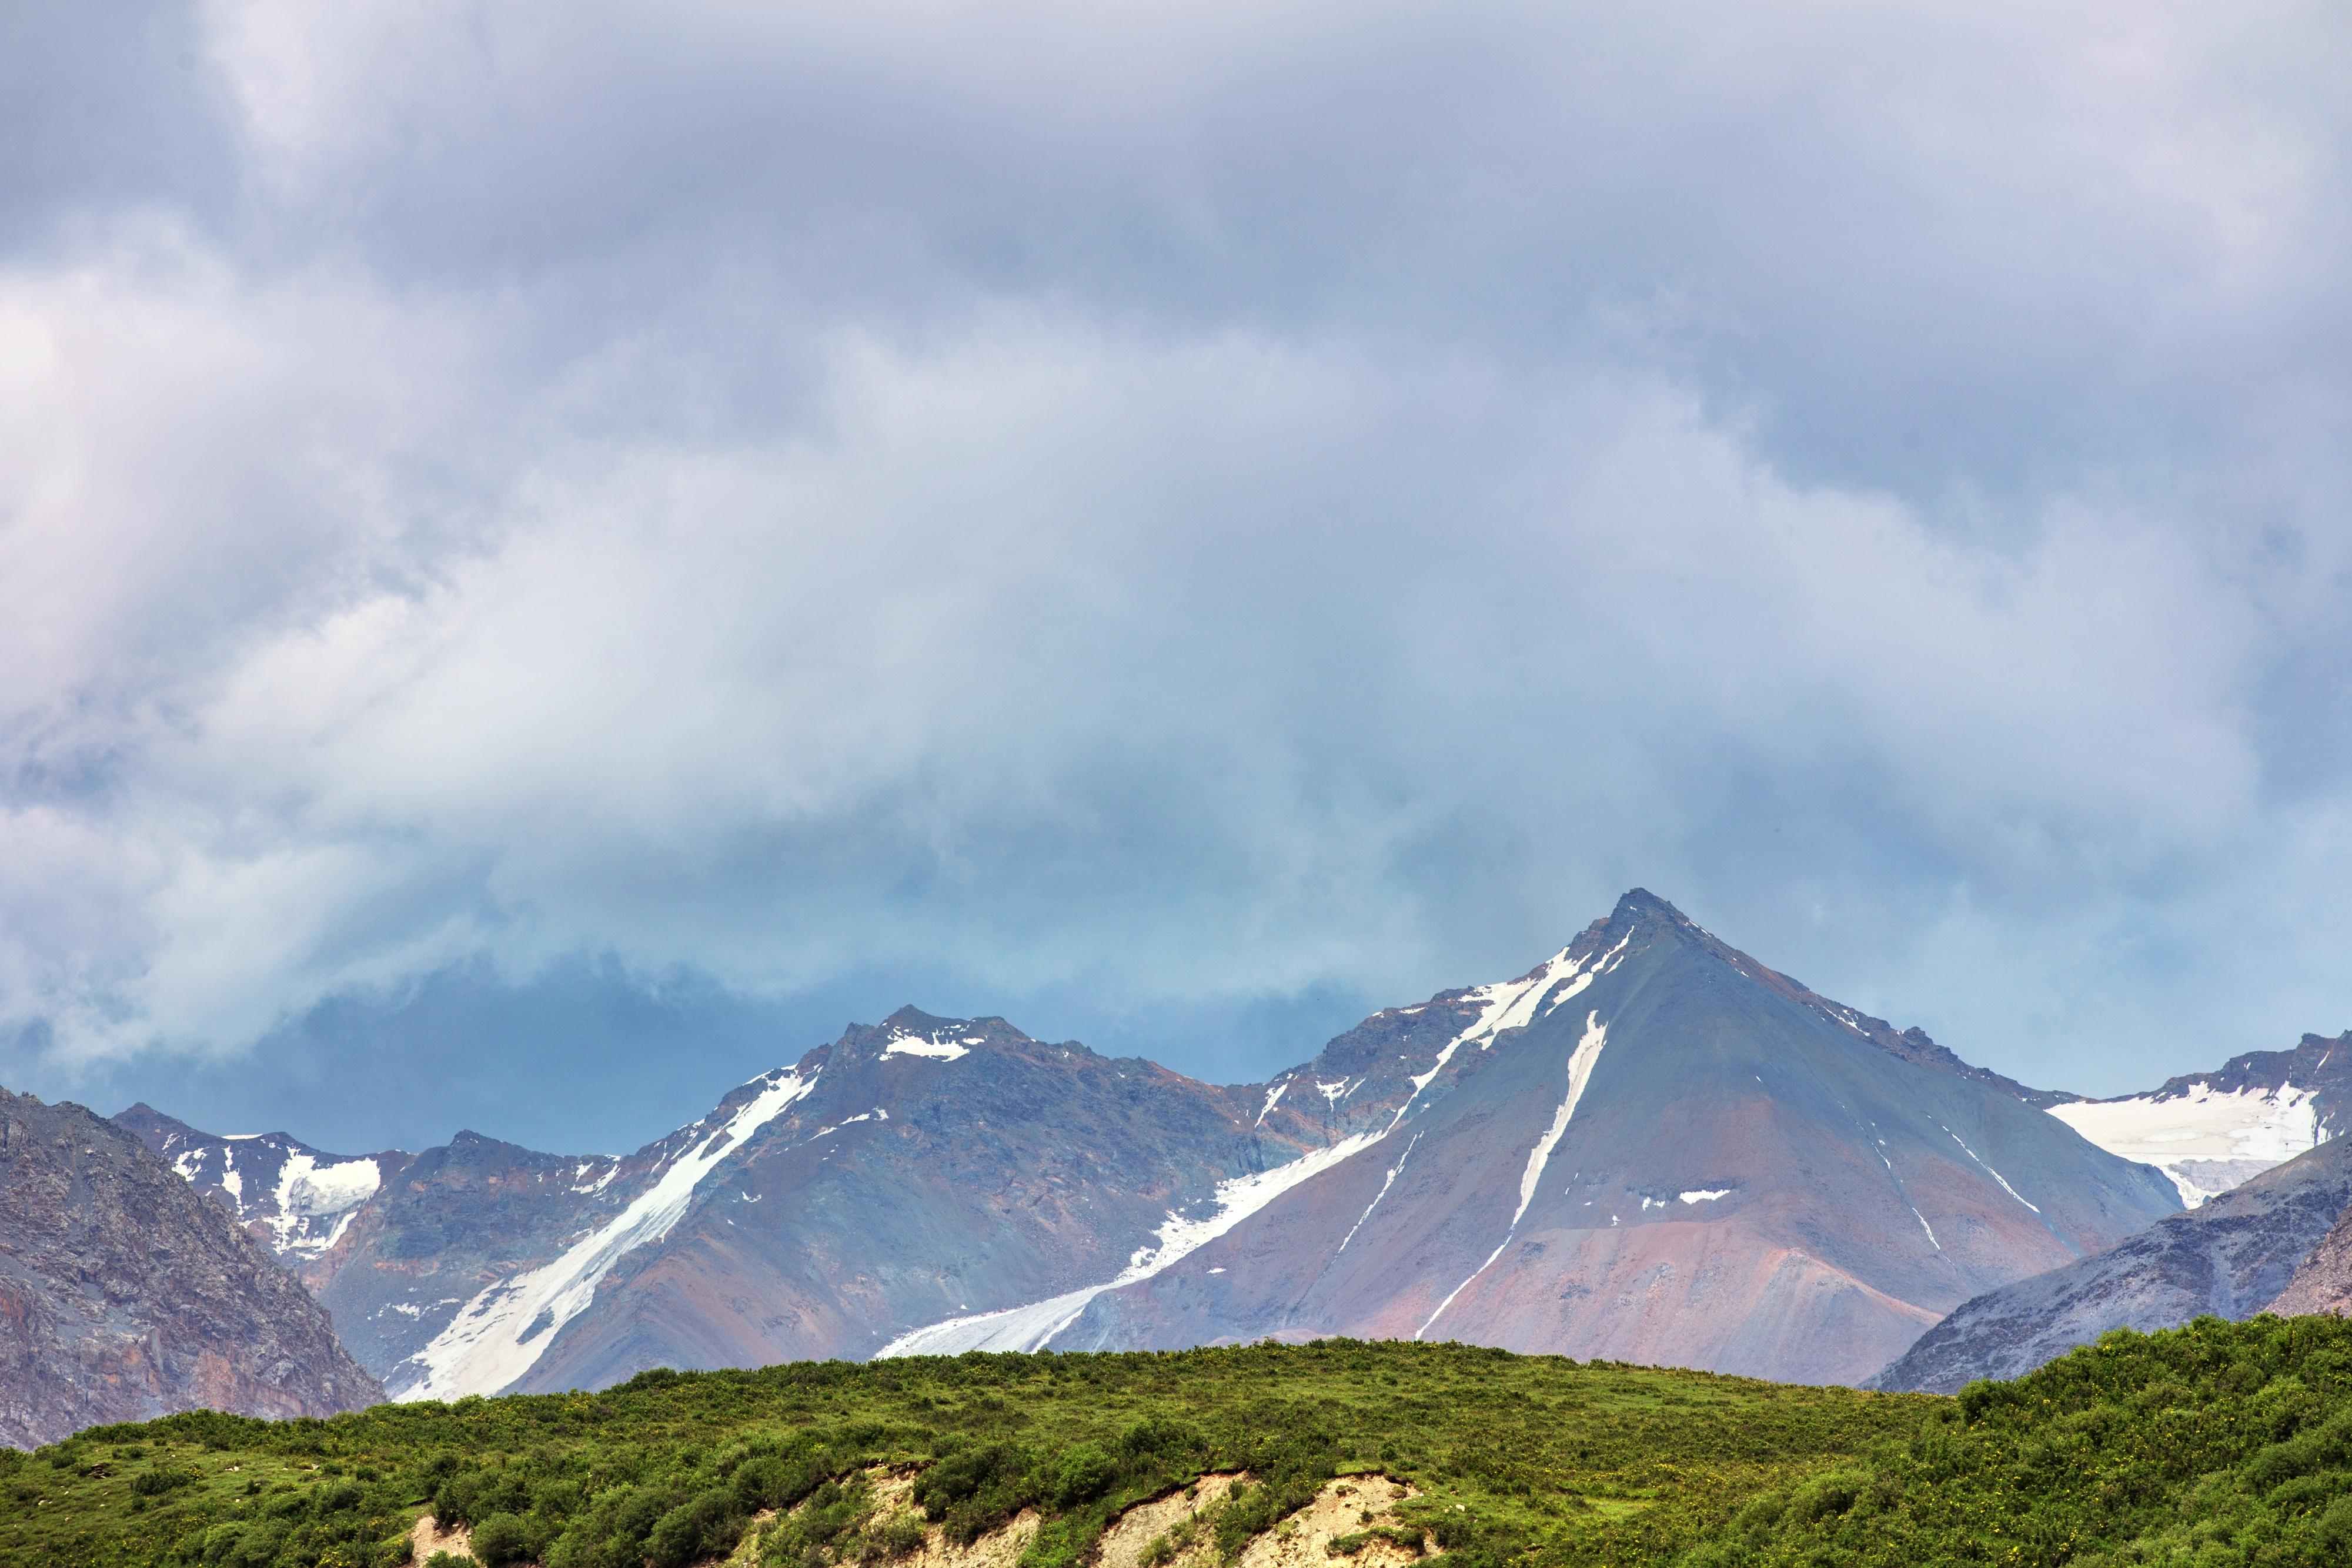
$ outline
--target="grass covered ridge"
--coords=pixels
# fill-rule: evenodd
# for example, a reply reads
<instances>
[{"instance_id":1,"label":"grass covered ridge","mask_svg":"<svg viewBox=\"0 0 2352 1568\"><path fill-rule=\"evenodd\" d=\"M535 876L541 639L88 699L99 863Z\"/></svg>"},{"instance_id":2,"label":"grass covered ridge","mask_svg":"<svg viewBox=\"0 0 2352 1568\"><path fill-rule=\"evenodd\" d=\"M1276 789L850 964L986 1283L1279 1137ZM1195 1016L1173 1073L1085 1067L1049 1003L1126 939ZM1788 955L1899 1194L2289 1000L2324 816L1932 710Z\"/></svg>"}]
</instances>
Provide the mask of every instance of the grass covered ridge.
<instances>
[{"instance_id":1,"label":"grass covered ridge","mask_svg":"<svg viewBox=\"0 0 2352 1568\"><path fill-rule=\"evenodd\" d=\"M970 1541L1031 1506L1044 1516L1027 1568L1076 1568L1118 1511L1217 1470L1246 1469L1257 1479L1207 1523L1225 1557L1302 1504L1334 1473L1381 1469L1423 1489L1398 1511L1462 1568L1990 1563L2305 1568L2352 1561L2352 1322L2268 1319L2108 1339L2013 1385L1977 1385L1956 1399L1872 1395L1444 1345L1329 1342L1154 1354L992 1355L644 1376L604 1393L386 1406L327 1421L269 1423L202 1413L86 1433L32 1456L0 1454L0 1564L370 1568L405 1561L408 1528L421 1511L472 1524L480 1558L575 1568L677 1568L738 1549L781 1568L881 1568L920 1542L871 1503L870 1466L918 1470L914 1499L952 1537Z\"/></svg>"},{"instance_id":2,"label":"grass covered ridge","mask_svg":"<svg viewBox=\"0 0 2352 1568\"><path fill-rule=\"evenodd\" d=\"M1339 1470L1384 1469L1424 1489L1407 1514L1432 1526L1448 1551L1495 1563L1538 1544L1565 1562L1645 1561L1699 1521L1913 1428L1932 1401L1437 1345L1334 1342L1161 1354L972 1355L869 1364L799 1363L751 1371L645 1375L608 1392L383 1406L329 1420L271 1423L205 1413L88 1432L0 1471L0 1563L114 1568L114 1564L354 1565L396 1563L419 1512L474 1524L478 1550L561 1568L674 1568L730 1548L754 1513L803 1503L771 1560L878 1563L892 1549L865 1530L860 1477L868 1465L924 1468L915 1498L953 1536L968 1540L1032 1505L1045 1516L1031 1555L1037 1568L1075 1564L1115 1512L1214 1470L1247 1469L1261 1482L1219 1518L1221 1535L1241 1539L1276 1521Z\"/></svg>"}]
</instances>

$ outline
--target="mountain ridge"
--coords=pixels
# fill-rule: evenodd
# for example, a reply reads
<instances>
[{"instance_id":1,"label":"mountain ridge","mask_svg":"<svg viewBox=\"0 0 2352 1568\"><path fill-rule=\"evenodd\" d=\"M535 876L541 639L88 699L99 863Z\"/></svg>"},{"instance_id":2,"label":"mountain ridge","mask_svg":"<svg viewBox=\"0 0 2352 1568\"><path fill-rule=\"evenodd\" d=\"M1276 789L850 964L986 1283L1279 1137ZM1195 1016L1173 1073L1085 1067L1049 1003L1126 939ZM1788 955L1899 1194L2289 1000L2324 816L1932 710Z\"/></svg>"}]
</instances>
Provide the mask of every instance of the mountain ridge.
<instances>
[{"instance_id":1,"label":"mountain ridge","mask_svg":"<svg viewBox=\"0 0 2352 1568\"><path fill-rule=\"evenodd\" d=\"M2232 1057L2218 1070L2175 1075L2153 1091L2101 1100L2074 1100L2049 1106L2051 1113L2110 1151L2164 1169L2191 1207L2294 1158L2352 1125L2352 1030L2334 1039L2306 1032L2290 1051L2255 1051Z\"/></svg>"},{"instance_id":2,"label":"mountain ridge","mask_svg":"<svg viewBox=\"0 0 2352 1568\"><path fill-rule=\"evenodd\" d=\"M108 1119L131 1132L194 1186L222 1201L246 1228L283 1260L298 1266L329 1251L365 1200L415 1157L393 1148L366 1155L340 1155L323 1153L282 1131L256 1134L210 1134L140 1102Z\"/></svg>"},{"instance_id":3,"label":"mountain ridge","mask_svg":"<svg viewBox=\"0 0 2352 1568\"><path fill-rule=\"evenodd\" d=\"M327 1312L227 1214L129 1132L72 1103L50 1103L0 1089L0 1445L33 1448L87 1427L205 1406L268 1416L327 1416L381 1401L383 1390L340 1345Z\"/></svg>"},{"instance_id":4,"label":"mountain ridge","mask_svg":"<svg viewBox=\"0 0 2352 1568\"><path fill-rule=\"evenodd\" d=\"M1486 1343L1778 1375L1856 1380L1876 1370L1949 1309L1989 1288L2102 1249L2179 1205L2170 1185L2042 1113L2067 1098L1968 1064L1929 1038L1836 1002L1724 942L1662 898L1640 887L1522 976L1379 1010L1264 1084L1209 1085L1149 1061L1032 1038L1000 1018L947 1019L908 1006L730 1090L709 1114L626 1155L548 1155L471 1134L410 1157L299 1268L363 1363L400 1397L603 1385L653 1365L713 1366L797 1358L1087 1345L1171 1346L1273 1335L1456 1333Z\"/></svg>"}]
</instances>

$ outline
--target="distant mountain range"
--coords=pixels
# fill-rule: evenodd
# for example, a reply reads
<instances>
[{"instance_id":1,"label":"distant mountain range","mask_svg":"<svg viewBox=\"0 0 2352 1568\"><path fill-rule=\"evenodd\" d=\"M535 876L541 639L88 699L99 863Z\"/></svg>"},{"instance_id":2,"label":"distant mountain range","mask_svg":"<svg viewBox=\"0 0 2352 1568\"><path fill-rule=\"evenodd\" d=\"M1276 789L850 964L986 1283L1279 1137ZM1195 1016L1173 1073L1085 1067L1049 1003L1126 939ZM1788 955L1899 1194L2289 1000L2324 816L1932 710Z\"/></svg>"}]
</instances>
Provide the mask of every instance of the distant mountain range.
<instances>
[{"instance_id":1,"label":"distant mountain range","mask_svg":"<svg viewBox=\"0 0 2352 1568\"><path fill-rule=\"evenodd\" d=\"M247 1234L127 1132L76 1105L47 1103L0 1089L0 1446L36 1447L95 1424L142 1419L200 1406L268 1416L325 1416L378 1402L383 1391L339 1345L327 1313Z\"/></svg>"},{"instance_id":2,"label":"distant mountain range","mask_svg":"<svg viewBox=\"0 0 2352 1568\"><path fill-rule=\"evenodd\" d=\"M1149 1062L1032 1039L999 1019L946 1019L908 1009L740 1086L702 1119L627 1156L542 1154L468 1133L423 1154L328 1155L283 1134L217 1137L141 1104L121 1124L299 1275L358 1361L398 1399L605 1385L642 1370L996 1349L1150 1347L1337 1334L1450 1339L1806 1381L1859 1382L1925 1355L1946 1371L1988 1354L1959 1331L1981 1304L2035 1280L2076 1278L2157 1236L2219 1237L2252 1197L2180 1212L2328 1139L2352 1092L2352 1036L2249 1055L2144 1094L2094 1103L1969 1065L1930 1039L1816 994L1639 890L1525 976L1377 1012L1303 1064L1258 1085L1211 1086ZM2075 1321L2046 1302L2044 1329L2004 1319L2019 1356L2065 1338ZM2330 1228L2305 1221L2272 1249L2296 1252L2272 1295Z\"/></svg>"},{"instance_id":3,"label":"distant mountain range","mask_svg":"<svg viewBox=\"0 0 2352 1568\"><path fill-rule=\"evenodd\" d=\"M285 1249L356 1354L399 1397L604 1385L652 1364L701 1365L980 1348L1153 1344L1331 1333L1418 1333L1809 1379L1856 1380L1873 1373L1953 1306L1985 1289L2103 1249L2179 1206L2170 1183L2090 1145L2038 1108L2068 1100L1966 1064L1929 1039L1828 999L1729 946L1638 889L1559 953L1517 980L1454 991L1376 1015L1268 1083L1227 1087L1028 1037L999 1019L950 1020L907 1009L737 1089L707 1118L625 1158L543 1155L468 1134L425 1155L340 1159L278 1140L210 1140L146 1113L145 1134L205 1186L262 1142L307 1155L305 1173L376 1168L382 1187ZM238 1201L247 1223L284 1224L284 1165Z\"/></svg>"}]
</instances>

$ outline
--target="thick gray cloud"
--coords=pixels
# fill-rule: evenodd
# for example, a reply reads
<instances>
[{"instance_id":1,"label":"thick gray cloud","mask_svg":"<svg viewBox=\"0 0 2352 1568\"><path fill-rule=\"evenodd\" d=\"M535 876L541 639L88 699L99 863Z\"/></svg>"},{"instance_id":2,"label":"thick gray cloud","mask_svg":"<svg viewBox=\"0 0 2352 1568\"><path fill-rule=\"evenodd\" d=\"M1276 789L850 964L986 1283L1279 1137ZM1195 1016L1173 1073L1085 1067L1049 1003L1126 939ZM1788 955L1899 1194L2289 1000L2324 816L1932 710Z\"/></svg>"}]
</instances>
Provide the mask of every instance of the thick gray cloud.
<instances>
[{"instance_id":1,"label":"thick gray cloud","mask_svg":"<svg viewBox=\"0 0 2352 1568\"><path fill-rule=\"evenodd\" d=\"M6 98L0 264L0 1010L10 1076L41 1085L235 1082L239 1061L436 1056L449 1020L635 988L715 1082L767 1063L741 1039L915 998L1240 1077L1303 1055L1347 1011L1521 969L1638 882L1807 980L2032 1080L2114 1091L2350 1019L2352 720L2347 703L2352 29L2332 7L1732 6L1660 12L1470 5L308 5L8 10L3 56L41 89ZM468 1052L488 1105L566 1053L519 1029L511 1050ZM577 1071L617 1088L644 1067L641 1043Z\"/></svg>"}]
</instances>

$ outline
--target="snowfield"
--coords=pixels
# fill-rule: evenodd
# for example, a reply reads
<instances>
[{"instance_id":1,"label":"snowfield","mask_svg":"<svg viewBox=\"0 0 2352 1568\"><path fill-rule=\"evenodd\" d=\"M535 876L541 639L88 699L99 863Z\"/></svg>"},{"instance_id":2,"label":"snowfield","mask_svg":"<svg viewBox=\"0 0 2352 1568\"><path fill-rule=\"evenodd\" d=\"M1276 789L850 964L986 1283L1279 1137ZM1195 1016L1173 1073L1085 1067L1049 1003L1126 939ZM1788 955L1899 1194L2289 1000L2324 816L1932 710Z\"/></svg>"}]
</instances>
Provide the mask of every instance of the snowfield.
<instances>
[{"instance_id":1,"label":"snowfield","mask_svg":"<svg viewBox=\"0 0 2352 1568\"><path fill-rule=\"evenodd\" d=\"M2187 1207L2194 1207L2248 1179L2311 1149L2322 1141L2314 1092L2286 1086L2221 1092L2198 1082L2183 1095L2064 1103L2048 1110L2095 1145L2118 1156L2158 1166L2173 1181Z\"/></svg>"},{"instance_id":2,"label":"snowfield","mask_svg":"<svg viewBox=\"0 0 2352 1568\"><path fill-rule=\"evenodd\" d=\"M940 1030L925 1035L908 1033L901 1030L887 1040L882 1052L883 1057L905 1055L952 1061L968 1055L970 1046L982 1043L982 1037L975 1035L944 1040L939 1038Z\"/></svg>"}]
</instances>

